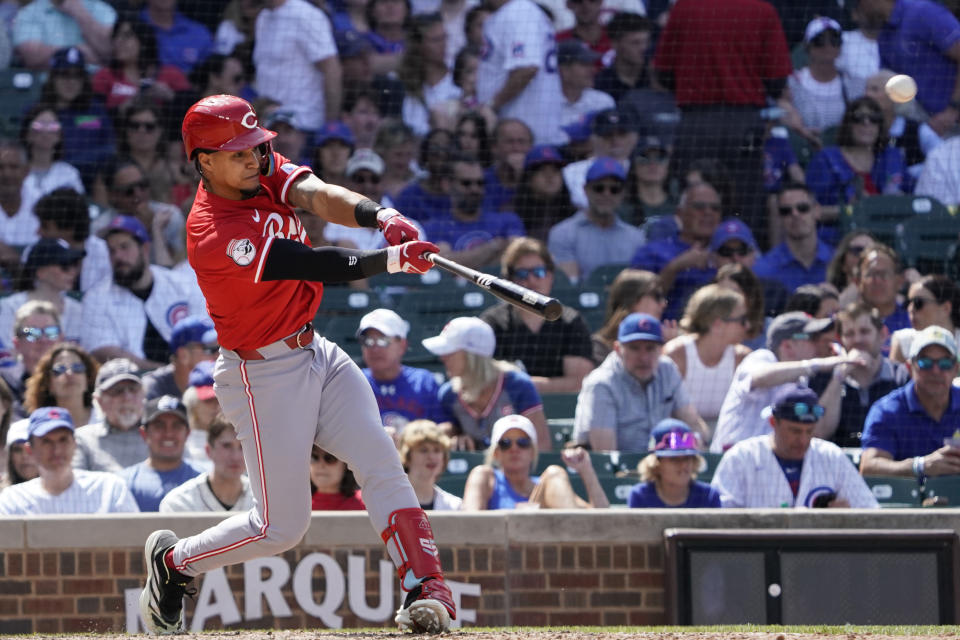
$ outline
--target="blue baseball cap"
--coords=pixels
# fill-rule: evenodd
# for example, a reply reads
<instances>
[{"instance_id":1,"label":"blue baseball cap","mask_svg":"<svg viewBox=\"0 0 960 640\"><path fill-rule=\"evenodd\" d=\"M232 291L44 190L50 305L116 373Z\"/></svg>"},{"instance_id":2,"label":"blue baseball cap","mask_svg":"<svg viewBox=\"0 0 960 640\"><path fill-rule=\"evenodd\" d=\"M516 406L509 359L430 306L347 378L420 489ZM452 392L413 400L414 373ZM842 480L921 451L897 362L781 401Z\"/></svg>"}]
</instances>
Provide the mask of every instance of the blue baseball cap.
<instances>
[{"instance_id":1,"label":"blue baseball cap","mask_svg":"<svg viewBox=\"0 0 960 640\"><path fill-rule=\"evenodd\" d=\"M73 69L85 69L85 57L82 51L76 47L65 47L57 50L53 53L50 59L50 65L52 70Z\"/></svg>"},{"instance_id":2,"label":"blue baseball cap","mask_svg":"<svg viewBox=\"0 0 960 640\"><path fill-rule=\"evenodd\" d=\"M599 136L608 136L617 133L637 132L639 123L635 109L622 108L613 108L601 111L596 114L592 121L592 125L593 133Z\"/></svg>"},{"instance_id":3,"label":"blue baseball cap","mask_svg":"<svg viewBox=\"0 0 960 640\"><path fill-rule=\"evenodd\" d=\"M651 433L648 448L658 457L677 457L697 455L699 454L697 436L687 424L680 420L673 418L666 418L657 423Z\"/></svg>"},{"instance_id":4,"label":"blue baseball cap","mask_svg":"<svg viewBox=\"0 0 960 640\"><path fill-rule=\"evenodd\" d=\"M327 122L316 132L315 145L319 147L332 140L340 141L351 147L355 147L355 138L348 126L340 121Z\"/></svg>"},{"instance_id":5,"label":"blue baseball cap","mask_svg":"<svg viewBox=\"0 0 960 640\"><path fill-rule=\"evenodd\" d=\"M116 232L125 232L130 234L141 244L145 244L151 241L150 236L145 226L136 218L132 216L116 215L110 222L107 227L102 230L99 235L104 239Z\"/></svg>"},{"instance_id":6,"label":"blue baseball cap","mask_svg":"<svg viewBox=\"0 0 960 640\"><path fill-rule=\"evenodd\" d=\"M755 251L758 251L758 247L754 237L748 226L738 218L732 218L724 221L716 228L712 236L709 247L711 251L715 251L728 241L732 239L736 239L740 240L749 246Z\"/></svg>"},{"instance_id":7,"label":"blue baseball cap","mask_svg":"<svg viewBox=\"0 0 960 640\"><path fill-rule=\"evenodd\" d=\"M559 43L557 51L557 65L565 65L574 63L591 64L595 64L601 56L590 48L584 43L577 39L570 39Z\"/></svg>"},{"instance_id":8,"label":"blue baseball cap","mask_svg":"<svg viewBox=\"0 0 960 640\"><path fill-rule=\"evenodd\" d=\"M206 345L216 345L218 341L217 333L211 320L204 316L195 315L183 318L174 325L169 342L169 347L171 354L176 352L179 348L191 343L200 343Z\"/></svg>"},{"instance_id":9,"label":"blue baseball cap","mask_svg":"<svg viewBox=\"0 0 960 640\"><path fill-rule=\"evenodd\" d=\"M188 383L190 387L196 388L199 399L203 400L207 400L215 397L214 386L214 373L215 363L209 360L198 362L191 371L188 378Z\"/></svg>"},{"instance_id":10,"label":"blue baseball cap","mask_svg":"<svg viewBox=\"0 0 960 640\"><path fill-rule=\"evenodd\" d=\"M58 428L68 428L71 432L74 431L74 424L69 411L61 407L41 407L30 414L27 429L29 437L41 437Z\"/></svg>"},{"instance_id":11,"label":"blue baseball cap","mask_svg":"<svg viewBox=\"0 0 960 640\"><path fill-rule=\"evenodd\" d=\"M586 183L593 182L605 178L612 177L622 181L626 181L626 171L620 162L613 158L604 156L596 159L587 171L586 178Z\"/></svg>"},{"instance_id":12,"label":"blue baseball cap","mask_svg":"<svg viewBox=\"0 0 960 640\"><path fill-rule=\"evenodd\" d=\"M776 418L805 423L816 423L824 413L824 408L820 405L818 396L812 389L800 386L794 383L788 383L778 390L774 395L771 407L771 415Z\"/></svg>"},{"instance_id":13,"label":"blue baseball cap","mask_svg":"<svg viewBox=\"0 0 960 640\"><path fill-rule=\"evenodd\" d=\"M562 126L561 129L568 135L570 142L583 142L589 139L592 132L592 121L597 112L591 112L580 116L577 120L567 125Z\"/></svg>"},{"instance_id":14,"label":"blue baseball cap","mask_svg":"<svg viewBox=\"0 0 960 640\"><path fill-rule=\"evenodd\" d=\"M564 161L559 151L556 147L549 145L536 145L527 154L524 161L524 170L528 170L546 164L562 165Z\"/></svg>"},{"instance_id":15,"label":"blue baseball cap","mask_svg":"<svg viewBox=\"0 0 960 640\"><path fill-rule=\"evenodd\" d=\"M648 314L638 312L628 315L621 321L618 331L618 342L623 343L627 343L635 341L651 341L663 344L663 336L660 322L655 318Z\"/></svg>"},{"instance_id":16,"label":"blue baseball cap","mask_svg":"<svg viewBox=\"0 0 960 640\"><path fill-rule=\"evenodd\" d=\"M335 36L335 41L338 52L340 58L347 58L356 57L372 50L372 44L368 38L354 29L348 29L337 32Z\"/></svg>"}]
</instances>

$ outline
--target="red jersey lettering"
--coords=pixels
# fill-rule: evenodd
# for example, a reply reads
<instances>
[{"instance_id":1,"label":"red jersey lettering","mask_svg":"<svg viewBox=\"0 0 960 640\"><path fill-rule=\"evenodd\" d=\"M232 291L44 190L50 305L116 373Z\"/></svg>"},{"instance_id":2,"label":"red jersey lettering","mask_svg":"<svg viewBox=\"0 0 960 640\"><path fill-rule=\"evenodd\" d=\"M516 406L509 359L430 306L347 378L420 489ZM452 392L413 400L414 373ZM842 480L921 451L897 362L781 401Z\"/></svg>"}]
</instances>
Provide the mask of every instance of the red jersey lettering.
<instances>
[{"instance_id":1,"label":"red jersey lettering","mask_svg":"<svg viewBox=\"0 0 960 640\"><path fill-rule=\"evenodd\" d=\"M288 190L296 179L311 170L291 163L275 152L275 166L281 167L272 176L260 178L261 190L256 197L239 201L223 198L207 191L200 185L186 224L188 258L206 300L208 312L216 327L220 344L229 349L253 349L267 345L294 333L315 316L322 297L322 283L294 280L262 281L262 271L274 238L295 240L310 246L310 242L301 222L287 201Z\"/></svg>"}]
</instances>

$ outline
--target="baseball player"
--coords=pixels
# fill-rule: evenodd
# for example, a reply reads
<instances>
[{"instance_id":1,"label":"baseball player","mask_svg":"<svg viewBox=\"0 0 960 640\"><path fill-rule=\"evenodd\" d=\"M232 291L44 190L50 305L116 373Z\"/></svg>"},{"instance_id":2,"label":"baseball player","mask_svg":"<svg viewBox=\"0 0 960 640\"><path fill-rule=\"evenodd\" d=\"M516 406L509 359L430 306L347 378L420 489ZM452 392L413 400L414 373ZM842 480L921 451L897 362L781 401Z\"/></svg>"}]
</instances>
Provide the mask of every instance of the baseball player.
<instances>
[{"instance_id":1,"label":"baseball player","mask_svg":"<svg viewBox=\"0 0 960 640\"><path fill-rule=\"evenodd\" d=\"M249 102L233 96L217 95L201 99L185 114L182 131L186 151L202 178L187 224L187 251L217 331L221 349L214 373L216 395L241 444L254 498L254 509L230 518L195 536L179 539L169 530L154 531L146 541L147 584L140 597L140 611L150 632L177 633L182 625L182 599L195 575L215 568L281 552L298 544L310 524L310 490L307 475L313 444L347 462L361 485L371 521L386 544L407 595L395 619L403 629L419 632L444 632L456 614L451 592L445 584L431 528L403 471L395 447L382 426L373 393L361 371L339 347L316 334L310 322L318 310L324 282L351 281L386 271L424 273L433 265L421 255L437 246L419 240L416 228L396 210L384 208L347 189L320 181L308 167L297 166L270 149L276 133L262 128ZM312 249L294 208L304 209L340 225L379 228L391 246L374 252L331 247Z\"/></svg>"}]
</instances>

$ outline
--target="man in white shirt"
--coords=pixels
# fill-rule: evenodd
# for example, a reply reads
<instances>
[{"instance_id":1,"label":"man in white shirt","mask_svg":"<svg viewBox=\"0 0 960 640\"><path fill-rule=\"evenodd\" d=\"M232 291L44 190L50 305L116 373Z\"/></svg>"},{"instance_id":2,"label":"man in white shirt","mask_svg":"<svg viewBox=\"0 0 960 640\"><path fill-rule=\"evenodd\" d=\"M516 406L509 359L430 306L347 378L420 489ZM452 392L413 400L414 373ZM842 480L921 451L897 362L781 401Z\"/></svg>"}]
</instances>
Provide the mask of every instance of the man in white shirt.
<instances>
[{"instance_id":1,"label":"man in white shirt","mask_svg":"<svg viewBox=\"0 0 960 640\"><path fill-rule=\"evenodd\" d=\"M121 479L110 473L75 470L70 465L76 445L73 422L68 410L58 407L44 407L33 412L29 418L27 447L33 456L39 471L39 477L7 488L0 495L0 515L76 514L84 513L138 512L137 505Z\"/></svg>"},{"instance_id":2,"label":"man in white shirt","mask_svg":"<svg viewBox=\"0 0 960 640\"><path fill-rule=\"evenodd\" d=\"M814 391L794 384L783 385L774 397L769 422L773 432L752 437L737 444L726 453L719 463L711 484L720 492L723 507L769 508L788 507L841 508L878 508L877 501L856 468L837 445L814 437L813 433L824 412Z\"/></svg>"},{"instance_id":3,"label":"man in white shirt","mask_svg":"<svg viewBox=\"0 0 960 640\"><path fill-rule=\"evenodd\" d=\"M574 123L583 115L614 108L616 104L613 98L608 94L593 88L597 61L600 56L579 40L574 39L561 42L558 47L557 62L564 100L561 104L560 126L567 126Z\"/></svg>"},{"instance_id":4,"label":"man in white shirt","mask_svg":"<svg viewBox=\"0 0 960 640\"><path fill-rule=\"evenodd\" d=\"M256 20L253 60L256 67L256 88L260 95L276 100L295 113L307 130L318 130L325 122L339 119L342 99L341 67L330 21L323 11L305 0L268 0Z\"/></svg>"},{"instance_id":5,"label":"man in white shirt","mask_svg":"<svg viewBox=\"0 0 960 640\"><path fill-rule=\"evenodd\" d=\"M915 195L929 196L935 198L947 206L960 205L960 135L949 139L940 145L928 154L914 191Z\"/></svg>"}]
</instances>

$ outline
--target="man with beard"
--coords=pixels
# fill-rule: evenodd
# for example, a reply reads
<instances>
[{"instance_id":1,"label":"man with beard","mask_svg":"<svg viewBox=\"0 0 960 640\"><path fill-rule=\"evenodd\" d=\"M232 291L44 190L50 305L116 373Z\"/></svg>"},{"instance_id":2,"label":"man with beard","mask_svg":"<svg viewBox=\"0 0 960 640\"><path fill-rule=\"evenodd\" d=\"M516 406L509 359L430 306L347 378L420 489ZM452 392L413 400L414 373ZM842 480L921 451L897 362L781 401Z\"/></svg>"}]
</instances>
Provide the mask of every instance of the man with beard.
<instances>
[{"instance_id":1,"label":"man with beard","mask_svg":"<svg viewBox=\"0 0 960 640\"><path fill-rule=\"evenodd\" d=\"M453 163L449 188L451 203L450 215L432 219L424 224L425 235L440 248L441 254L468 267L478 268L497 262L511 238L526 235L523 223L515 213L483 210L481 206L485 196L485 179L483 166L478 160L468 157L459 157Z\"/></svg>"},{"instance_id":2,"label":"man with beard","mask_svg":"<svg viewBox=\"0 0 960 640\"><path fill-rule=\"evenodd\" d=\"M153 369L165 364L169 356L169 343L175 323L188 315L205 314L205 303L195 281L163 267L147 264L151 246L150 237L141 222L135 218L121 215L115 217L102 233L108 246L113 275L112 279L104 279L87 292L84 300L82 344L101 362L112 358L128 358L144 369Z\"/></svg>"},{"instance_id":3,"label":"man with beard","mask_svg":"<svg viewBox=\"0 0 960 640\"><path fill-rule=\"evenodd\" d=\"M76 469L99 471L119 472L124 468L140 462L148 456L148 447L138 431L143 413L144 393L136 365L128 359L113 359L101 366L97 375L93 397L103 416L103 421L79 427L75 434L77 446L73 457L72 466Z\"/></svg>"}]
</instances>

